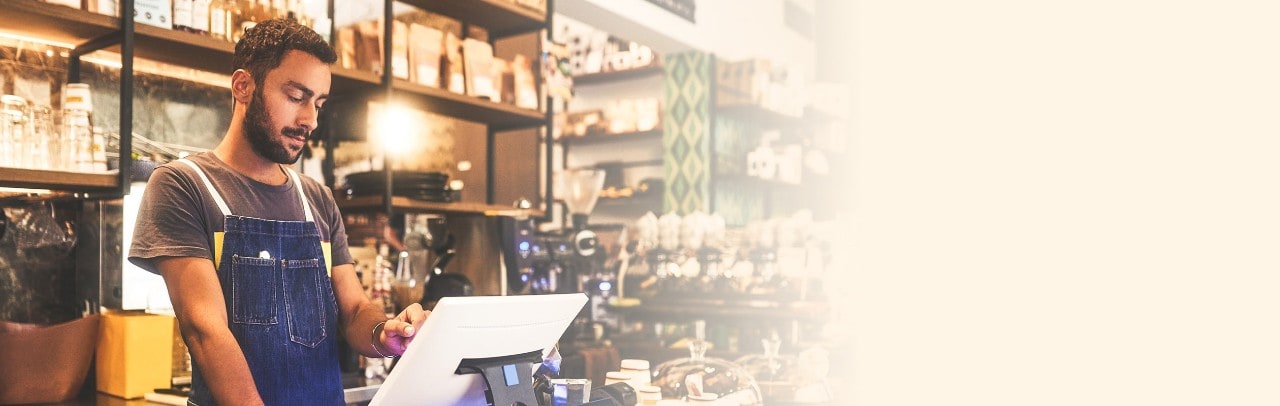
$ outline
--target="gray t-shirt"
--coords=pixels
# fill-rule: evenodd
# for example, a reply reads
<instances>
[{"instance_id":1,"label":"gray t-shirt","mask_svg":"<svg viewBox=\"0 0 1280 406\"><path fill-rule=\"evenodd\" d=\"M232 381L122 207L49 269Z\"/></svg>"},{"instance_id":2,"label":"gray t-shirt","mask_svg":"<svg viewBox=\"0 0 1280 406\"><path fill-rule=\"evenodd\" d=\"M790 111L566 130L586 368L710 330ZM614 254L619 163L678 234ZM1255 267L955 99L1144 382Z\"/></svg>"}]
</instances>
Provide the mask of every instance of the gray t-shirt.
<instances>
[{"instance_id":1,"label":"gray t-shirt","mask_svg":"<svg viewBox=\"0 0 1280 406\"><path fill-rule=\"evenodd\" d=\"M156 274L154 259L161 257L199 257L213 260L213 232L223 230L224 216L194 169L182 163L171 162L156 169L150 178L142 197L128 259L134 264ZM293 181L278 185L268 185L239 174L211 153L202 153L187 157L201 168L234 215L272 220L295 221L306 220ZM322 240L326 240L332 244L332 266L353 263L342 219L330 190L312 179L299 175L310 204Z\"/></svg>"}]
</instances>

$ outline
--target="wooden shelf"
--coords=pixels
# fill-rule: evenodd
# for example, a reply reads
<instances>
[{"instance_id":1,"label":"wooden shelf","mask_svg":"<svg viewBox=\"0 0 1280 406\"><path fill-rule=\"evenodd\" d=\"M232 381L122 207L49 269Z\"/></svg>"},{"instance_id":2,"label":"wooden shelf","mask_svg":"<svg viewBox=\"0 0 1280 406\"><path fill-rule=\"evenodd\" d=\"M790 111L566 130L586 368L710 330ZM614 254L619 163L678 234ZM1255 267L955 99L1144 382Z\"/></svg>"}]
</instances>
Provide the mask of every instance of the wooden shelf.
<instances>
[{"instance_id":1,"label":"wooden shelf","mask_svg":"<svg viewBox=\"0 0 1280 406\"><path fill-rule=\"evenodd\" d=\"M331 68L332 76L331 95L337 94L358 96L381 89L380 82L380 77L371 72L352 69L348 69L337 66Z\"/></svg>"},{"instance_id":2,"label":"wooden shelf","mask_svg":"<svg viewBox=\"0 0 1280 406\"><path fill-rule=\"evenodd\" d=\"M428 213L461 214L492 216L540 216L541 212L537 210L516 209L508 206L463 202L454 202L450 203L421 201L395 195L392 199L392 207L396 212L405 213ZM383 196L360 196L345 199L337 198L337 205L343 211L381 211L383 207Z\"/></svg>"},{"instance_id":3,"label":"wooden shelf","mask_svg":"<svg viewBox=\"0 0 1280 406\"><path fill-rule=\"evenodd\" d=\"M74 46L118 30L119 19L72 8L31 0L0 0L0 31ZM545 123L545 116L542 112L458 94L397 79L394 83L396 94L418 96L405 98L411 103L431 112L491 126L499 130L536 127ZM136 23L135 28L135 56L178 66L219 73L228 73L235 44L206 36L156 27ZM515 28L541 27L545 20L535 12L498 0L432 1L427 9L472 14L457 14L476 24L497 23L500 27ZM333 67L334 83L331 93L342 92L362 93L380 90L381 77L369 72Z\"/></svg>"},{"instance_id":4,"label":"wooden shelf","mask_svg":"<svg viewBox=\"0 0 1280 406\"><path fill-rule=\"evenodd\" d=\"M73 47L88 41L119 30L119 19L109 16L101 15L73 8L41 2L36 0L0 0L0 32L26 37L39 40L58 43Z\"/></svg>"},{"instance_id":5,"label":"wooden shelf","mask_svg":"<svg viewBox=\"0 0 1280 406\"><path fill-rule=\"evenodd\" d=\"M645 67L616 71L585 74L574 76L573 81L574 85L591 85L629 80L662 75L664 71L662 65L651 65Z\"/></svg>"},{"instance_id":6,"label":"wooden shelf","mask_svg":"<svg viewBox=\"0 0 1280 406\"><path fill-rule=\"evenodd\" d=\"M454 93L444 89L425 86L396 78L394 82L395 95L413 107L437 114L448 116L463 120L486 124L496 131L536 127L546 124L545 114L539 111L520 108L513 105L493 102L485 99ZM414 97L403 97L407 95Z\"/></svg>"},{"instance_id":7,"label":"wooden shelf","mask_svg":"<svg viewBox=\"0 0 1280 406\"><path fill-rule=\"evenodd\" d=\"M0 187L61 190L98 190L114 188L118 186L118 174L114 172L94 173L71 172L4 167L0 167Z\"/></svg>"},{"instance_id":8,"label":"wooden shelf","mask_svg":"<svg viewBox=\"0 0 1280 406\"><path fill-rule=\"evenodd\" d=\"M137 23L135 27L135 56L168 64L228 75L232 74L231 59L234 53L234 43L203 35L168 29Z\"/></svg>"},{"instance_id":9,"label":"wooden shelf","mask_svg":"<svg viewBox=\"0 0 1280 406\"><path fill-rule=\"evenodd\" d=\"M45 41L55 42L74 47L96 38L118 32L120 24L119 18L93 13L78 9L31 0L0 1L0 31ZM230 58L234 51L234 43L202 35L167 29L136 23L134 51L137 57L183 67L225 74L230 74ZM118 49L118 44L107 49Z\"/></svg>"},{"instance_id":10,"label":"wooden shelf","mask_svg":"<svg viewBox=\"0 0 1280 406\"><path fill-rule=\"evenodd\" d=\"M426 10L482 27L488 30L491 40L508 36L537 31L545 27L546 19L544 11L532 9L518 5L509 0L400 0L398 1Z\"/></svg>"},{"instance_id":11,"label":"wooden shelf","mask_svg":"<svg viewBox=\"0 0 1280 406\"><path fill-rule=\"evenodd\" d=\"M606 144L631 141L642 140L661 141L663 133L662 129L656 129L647 131L612 134L577 136L565 136L557 140L558 142L577 146L582 145Z\"/></svg>"}]
</instances>

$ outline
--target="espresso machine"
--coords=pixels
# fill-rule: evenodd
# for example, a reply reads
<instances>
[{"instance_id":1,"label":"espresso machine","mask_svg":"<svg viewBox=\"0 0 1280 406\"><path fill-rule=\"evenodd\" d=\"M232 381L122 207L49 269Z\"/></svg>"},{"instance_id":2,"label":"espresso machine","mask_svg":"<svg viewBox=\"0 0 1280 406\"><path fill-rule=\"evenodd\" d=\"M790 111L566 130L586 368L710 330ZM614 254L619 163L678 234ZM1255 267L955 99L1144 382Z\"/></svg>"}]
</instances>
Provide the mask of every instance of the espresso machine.
<instances>
[{"instance_id":1,"label":"espresso machine","mask_svg":"<svg viewBox=\"0 0 1280 406\"><path fill-rule=\"evenodd\" d=\"M606 252L599 244L599 239L588 223L589 215L594 208L605 180L605 171L597 169L564 170L558 178L562 198L569 215L569 223L556 230L539 232L533 219L500 219L504 261L507 271L508 294L587 293L590 303L574 326L581 336L591 335L592 325L603 324L611 327L616 326L616 319L605 311L609 298L616 296L616 274L605 269Z\"/></svg>"},{"instance_id":2,"label":"espresso machine","mask_svg":"<svg viewBox=\"0 0 1280 406\"><path fill-rule=\"evenodd\" d=\"M603 271L604 252L598 248L598 237L588 226L588 218L596 203L604 181L604 171L593 169L565 170L559 179L563 195L563 200L571 221L569 225L550 232L538 232L533 219L504 218L500 222L504 259L507 268L508 292L512 294L541 294L586 292L586 282Z\"/></svg>"}]
</instances>

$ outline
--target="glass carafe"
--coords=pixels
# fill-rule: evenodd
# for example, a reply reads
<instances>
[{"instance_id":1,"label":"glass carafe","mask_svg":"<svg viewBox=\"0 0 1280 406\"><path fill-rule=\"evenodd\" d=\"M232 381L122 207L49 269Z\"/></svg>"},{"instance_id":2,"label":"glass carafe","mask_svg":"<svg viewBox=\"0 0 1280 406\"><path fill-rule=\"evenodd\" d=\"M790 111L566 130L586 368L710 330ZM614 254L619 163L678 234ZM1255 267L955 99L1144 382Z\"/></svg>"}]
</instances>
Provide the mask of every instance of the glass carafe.
<instances>
[{"instance_id":1,"label":"glass carafe","mask_svg":"<svg viewBox=\"0 0 1280 406\"><path fill-rule=\"evenodd\" d=\"M417 303L422 299L424 291L424 283L415 278L409 252L403 251L399 254L399 258L394 279L391 288L391 295L394 306L394 312L397 314L411 304Z\"/></svg>"}]
</instances>

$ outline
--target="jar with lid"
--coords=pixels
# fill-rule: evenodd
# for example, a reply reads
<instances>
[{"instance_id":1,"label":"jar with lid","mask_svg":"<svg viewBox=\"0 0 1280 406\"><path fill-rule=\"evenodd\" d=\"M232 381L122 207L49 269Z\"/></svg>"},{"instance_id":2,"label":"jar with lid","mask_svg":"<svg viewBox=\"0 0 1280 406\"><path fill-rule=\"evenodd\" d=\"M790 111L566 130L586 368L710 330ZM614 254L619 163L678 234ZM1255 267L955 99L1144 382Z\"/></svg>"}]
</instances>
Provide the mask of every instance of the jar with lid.
<instances>
[{"instance_id":1,"label":"jar with lid","mask_svg":"<svg viewBox=\"0 0 1280 406\"><path fill-rule=\"evenodd\" d=\"M629 376L629 383L638 390L641 387L650 385L651 381L650 364L648 360L640 359L624 359L620 361L621 372Z\"/></svg>"},{"instance_id":2,"label":"jar with lid","mask_svg":"<svg viewBox=\"0 0 1280 406\"><path fill-rule=\"evenodd\" d=\"M611 371L606 373L604 386L611 385L617 383L629 383L632 375L619 371Z\"/></svg>"},{"instance_id":3,"label":"jar with lid","mask_svg":"<svg viewBox=\"0 0 1280 406\"><path fill-rule=\"evenodd\" d=\"M13 95L0 96L0 166L16 167L21 165L21 145L25 144L28 134L29 107L26 99Z\"/></svg>"},{"instance_id":4,"label":"jar with lid","mask_svg":"<svg viewBox=\"0 0 1280 406\"><path fill-rule=\"evenodd\" d=\"M649 385L644 385L637 388L637 394L638 404L646 406L653 406L658 404L662 399L660 387Z\"/></svg>"}]
</instances>

